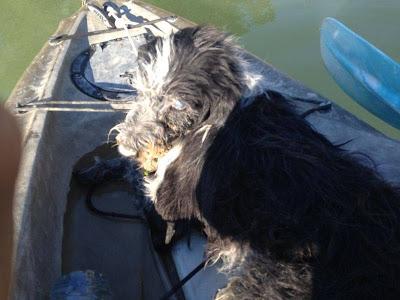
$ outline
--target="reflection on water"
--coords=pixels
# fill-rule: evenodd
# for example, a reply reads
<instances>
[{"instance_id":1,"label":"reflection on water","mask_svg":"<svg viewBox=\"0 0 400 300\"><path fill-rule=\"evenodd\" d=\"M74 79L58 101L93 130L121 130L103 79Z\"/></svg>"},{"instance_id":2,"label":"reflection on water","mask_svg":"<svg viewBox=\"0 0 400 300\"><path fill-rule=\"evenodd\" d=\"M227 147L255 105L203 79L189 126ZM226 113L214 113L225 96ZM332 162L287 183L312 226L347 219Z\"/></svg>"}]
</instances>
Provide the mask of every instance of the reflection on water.
<instances>
[{"instance_id":1,"label":"reflection on water","mask_svg":"<svg viewBox=\"0 0 400 300\"><path fill-rule=\"evenodd\" d=\"M175 13L181 16L185 16L189 19L199 24L212 24L215 26L240 35L247 33L252 28L257 25L261 25L274 20L275 16L271 0L209 0L193 1L171 0L167 1L163 0L152 0L147 2Z\"/></svg>"}]
</instances>

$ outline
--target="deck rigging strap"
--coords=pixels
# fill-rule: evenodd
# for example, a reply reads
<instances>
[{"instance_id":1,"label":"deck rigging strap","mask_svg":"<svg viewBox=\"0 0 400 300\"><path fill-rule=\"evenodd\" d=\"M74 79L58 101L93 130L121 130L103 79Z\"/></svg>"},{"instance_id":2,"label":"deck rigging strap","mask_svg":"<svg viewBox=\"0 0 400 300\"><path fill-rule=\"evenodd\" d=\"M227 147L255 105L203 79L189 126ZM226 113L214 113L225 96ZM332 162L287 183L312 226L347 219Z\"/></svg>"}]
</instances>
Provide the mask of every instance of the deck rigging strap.
<instances>
[{"instance_id":1,"label":"deck rigging strap","mask_svg":"<svg viewBox=\"0 0 400 300\"><path fill-rule=\"evenodd\" d=\"M64 41L74 39L86 38L92 36L117 32L121 31L125 31L125 28L113 28L111 29L106 29L100 30L84 33L81 34L77 33L71 35L67 34L62 34L55 36L50 37L48 41L50 45L54 46L59 44ZM128 25L128 30L131 30L147 26L152 25L156 23L164 21L171 22L175 22L177 18L177 17L173 15L169 15L171 16L168 16L145 22L134 25Z\"/></svg>"},{"instance_id":2,"label":"deck rigging strap","mask_svg":"<svg viewBox=\"0 0 400 300\"><path fill-rule=\"evenodd\" d=\"M86 195L86 204L89 210L95 214L105 217L118 218L123 219L127 219L136 221L136 222L144 224L148 226L147 220L142 216L140 215L134 215L121 213L111 212L106 211L98 209L94 204L92 198L92 197L97 186L96 185L92 185L89 189Z\"/></svg>"},{"instance_id":3,"label":"deck rigging strap","mask_svg":"<svg viewBox=\"0 0 400 300\"><path fill-rule=\"evenodd\" d=\"M23 113L31 111L51 111L74 112L93 112L114 113L120 111L128 111L132 102L131 100L109 101L72 101L74 100L68 101L47 100L45 101L35 101L24 103L17 103L16 108L17 113Z\"/></svg>"},{"instance_id":4,"label":"deck rigging strap","mask_svg":"<svg viewBox=\"0 0 400 300\"><path fill-rule=\"evenodd\" d=\"M324 99L322 100L299 97L294 96L283 93L284 96L294 101L296 101L311 104L316 104L316 106L310 108L300 113L301 118L305 118L309 115L315 112L320 111L327 111L331 110L332 106L332 102L329 100Z\"/></svg>"},{"instance_id":5,"label":"deck rigging strap","mask_svg":"<svg viewBox=\"0 0 400 300\"><path fill-rule=\"evenodd\" d=\"M162 300L167 300L172 296L180 289L182 288L184 284L188 281L195 275L205 267L206 265L207 260L204 260L198 265L188 274L181 280L175 285L165 294L159 299Z\"/></svg>"},{"instance_id":6,"label":"deck rigging strap","mask_svg":"<svg viewBox=\"0 0 400 300\"><path fill-rule=\"evenodd\" d=\"M128 29L129 24L123 19L121 13L120 15L121 9L116 5L117 6L111 5L115 3L110 2L109 4L105 3L104 6L104 10L109 19L113 20L113 24L117 24L117 20L124 30L132 49L133 54L136 58L138 54L138 52L137 47L134 42L132 38L132 36L129 30Z\"/></svg>"}]
</instances>

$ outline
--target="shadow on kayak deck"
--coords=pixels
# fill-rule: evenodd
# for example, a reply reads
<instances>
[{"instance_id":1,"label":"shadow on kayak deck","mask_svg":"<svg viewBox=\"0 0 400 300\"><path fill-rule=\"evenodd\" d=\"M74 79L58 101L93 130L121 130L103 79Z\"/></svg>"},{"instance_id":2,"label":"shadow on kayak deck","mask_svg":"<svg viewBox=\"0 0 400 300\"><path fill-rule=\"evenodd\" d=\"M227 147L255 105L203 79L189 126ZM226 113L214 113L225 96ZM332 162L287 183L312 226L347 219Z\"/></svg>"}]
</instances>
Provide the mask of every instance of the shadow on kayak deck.
<instances>
[{"instance_id":1,"label":"shadow on kayak deck","mask_svg":"<svg viewBox=\"0 0 400 300\"><path fill-rule=\"evenodd\" d=\"M103 273L109 282L115 299L157 299L167 291L165 284L159 259L154 251L148 227L142 223L135 221L108 218L94 214L86 207L85 198L89 189L79 184L76 180L72 178L69 192L67 208L64 220L64 231L62 257L62 270L63 274L79 270L93 270ZM134 204L134 194L125 183L108 183L97 188L94 193L93 200L97 208L107 211L112 211L135 215L140 215ZM79 169L93 165L94 157L111 158L113 154L108 151L104 145L87 154L79 160L75 167Z\"/></svg>"}]
</instances>

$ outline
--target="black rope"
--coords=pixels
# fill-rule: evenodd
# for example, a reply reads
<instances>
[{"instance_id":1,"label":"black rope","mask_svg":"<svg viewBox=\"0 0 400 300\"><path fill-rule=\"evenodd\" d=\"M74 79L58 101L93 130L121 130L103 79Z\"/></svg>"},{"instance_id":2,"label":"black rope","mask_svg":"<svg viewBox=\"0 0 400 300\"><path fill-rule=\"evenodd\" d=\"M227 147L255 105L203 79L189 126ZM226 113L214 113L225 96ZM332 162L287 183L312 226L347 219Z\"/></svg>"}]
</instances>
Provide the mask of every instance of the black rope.
<instances>
[{"instance_id":1,"label":"black rope","mask_svg":"<svg viewBox=\"0 0 400 300\"><path fill-rule=\"evenodd\" d=\"M305 118L312 113L318 111L327 111L331 109L332 107L332 102L328 100L311 99L307 98L294 96L290 94L279 92L287 98L293 100L291 101L296 101L311 104L317 104L316 106L311 108L300 114L301 118Z\"/></svg>"},{"instance_id":2,"label":"black rope","mask_svg":"<svg viewBox=\"0 0 400 300\"><path fill-rule=\"evenodd\" d=\"M86 204L89 210L96 214L105 217L107 217L125 219L134 220L140 223L142 223L148 225L147 221L143 216L139 215L135 215L120 213L104 211L99 209L94 206L92 199L96 186L97 185L92 185L89 189L86 196Z\"/></svg>"},{"instance_id":3,"label":"black rope","mask_svg":"<svg viewBox=\"0 0 400 300\"><path fill-rule=\"evenodd\" d=\"M172 296L180 289L182 288L184 284L188 281L195 275L204 268L205 264L206 264L206 260L203 260L200 264L187 275L175 285L165 294L159 299L162 300L167 300Z\"/></svg>"},{"instance_id":4,"label":"black rope","mask_svg":"<svg viewBox=\"0 0 400 300\"><path fill-rule=\"evenodd\" d=\"M330 110L332 107L332 103L329 101L326 101L322 102L317 106L313 108L309 109L301 114L301 117L304 118L311 114L312 113L316 111L323 111Z\"/></svg>"},{"instance_id":5,"label":"black rope","mask_svg":"<svg viewBox=\"0 0 400 300\"><path fill-rule=\"evenodd\" d=\"M100 216L107 217L123 219L134 220L140 223L142 223L148 226L148 222L143 216L111 212L101 210L95 207L92 200L94 192L97 186L93 184L88 190L86 197L86 204L89 210L93 213ZM204 268L205 264L206 264L206 260L204 260L186 276L176 284L166 293L159 300L168 300L172 296L188 281L195 275Z\"/></svg>"}]
</instances>

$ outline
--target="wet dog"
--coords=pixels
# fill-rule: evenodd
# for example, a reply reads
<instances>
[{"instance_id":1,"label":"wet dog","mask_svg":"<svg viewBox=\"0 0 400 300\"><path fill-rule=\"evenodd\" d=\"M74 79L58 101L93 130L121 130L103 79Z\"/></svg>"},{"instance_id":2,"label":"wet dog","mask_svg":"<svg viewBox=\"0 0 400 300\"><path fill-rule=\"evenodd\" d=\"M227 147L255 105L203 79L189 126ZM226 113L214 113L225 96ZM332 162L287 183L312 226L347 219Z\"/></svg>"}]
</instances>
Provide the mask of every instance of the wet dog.
<instances>
[{"instance_id":1,"label":"wet dog","mask_svg":"<svg viewBox=\"0 0 400 300\"><path fill-rule=\"evenodd\" d=\"M400 297L400 286L397 282L400 275L400 190L388 184L371 169L362 164L351 154L334 145L310 126L291 106L286 98L277 92L265 91L265 80L256 67L247 61L241 50L230 36L208 27L185 28L169 37L158 37L140 49L138 71L133 83L138 92L138 98L122 123L115 127L120 153L135 160L145 157L142 166L148 165L148 160L155 161L153 173L146 181L145 188L157 211L164 220L196 219L201 222L208 237L207 255L211 261L223 260L222 270L229 275L229 284L216 295L216 299L276 299L299 298L330 299L383 299Z\"/></svg>"}]
</instances>

